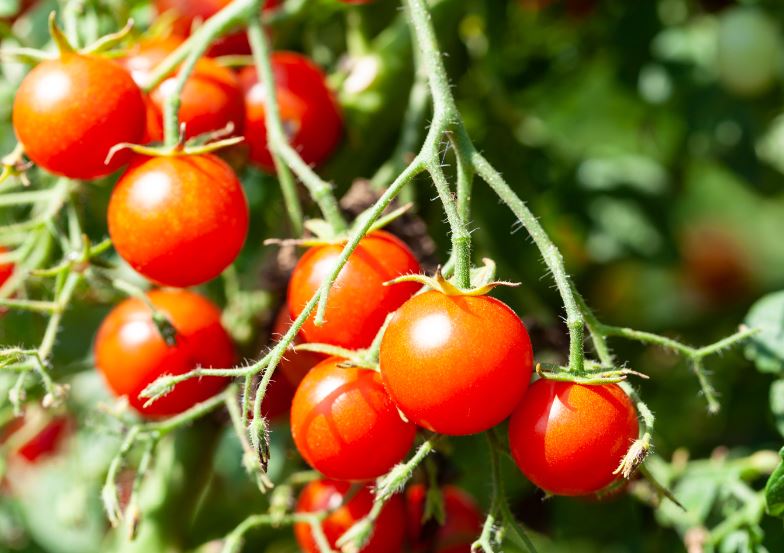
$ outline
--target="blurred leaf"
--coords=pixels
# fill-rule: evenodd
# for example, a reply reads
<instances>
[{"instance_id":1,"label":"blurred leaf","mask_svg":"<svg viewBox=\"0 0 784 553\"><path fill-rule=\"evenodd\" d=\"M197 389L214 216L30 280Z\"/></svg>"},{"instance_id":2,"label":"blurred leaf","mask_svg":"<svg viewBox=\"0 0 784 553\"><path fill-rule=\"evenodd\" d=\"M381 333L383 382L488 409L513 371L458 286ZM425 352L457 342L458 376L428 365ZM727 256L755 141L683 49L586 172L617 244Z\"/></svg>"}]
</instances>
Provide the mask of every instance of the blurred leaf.
<instances>
[{"instance_id":1,"label":"blurred leaf","mask_svg":"<svg viewBox=\"0 0 784 553\"><path fill-rule=\"evenodd\" d=\"M760 331L749 340L745 349L746 357L753 361L761 372L780 373L784 372L784 291L766 296L753 305L745 321L749 327L761 329ZM784 402L784 398L779 400L777 393L776 405L780 401ZM773 391L770 399L773 405ZM776 383L780 388L781 381Z\"/></svg>"},{"instance_id":2,"label":"blurred leaf","mask_svg":"<svg viewBox=\"0 0 784 553\"><path fill-rule=\"evenodd\" d=\"M765 489L766 509L769 514L777 517L784 518L784 463L781 463L770 477L766 485ZM784 447L779 453L784 457Z\"/></svg>"}]
</instances>

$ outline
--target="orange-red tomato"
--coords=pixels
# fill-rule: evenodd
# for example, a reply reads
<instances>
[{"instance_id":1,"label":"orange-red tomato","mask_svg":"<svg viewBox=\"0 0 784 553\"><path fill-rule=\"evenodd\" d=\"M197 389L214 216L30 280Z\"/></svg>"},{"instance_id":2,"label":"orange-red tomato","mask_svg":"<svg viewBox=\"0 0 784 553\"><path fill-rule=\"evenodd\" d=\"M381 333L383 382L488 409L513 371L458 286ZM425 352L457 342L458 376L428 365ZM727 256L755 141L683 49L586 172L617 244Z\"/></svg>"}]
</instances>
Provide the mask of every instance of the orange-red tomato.
<instances>
[{"instance_id":1,"label":"orange-red tomato","mask_svg":"<svg viewBox=\"0 0 784 553\"><path fill-rule=\"evenodd\" d=\"M142 139L145 128L145 106L141 92L127 72L116 62L102 58L77 54L66 54L57 59L42 62L25 77L16 94L13 109L13 124L17 137L24 147L26 155L39 166L53 173L76 179L92 179L108 175L130 160L130 151L121 151L107 164L106 159L112 147L120 143L137 143Z\"/></svg>"},{"instance_id":2,"label":"orange-red tomato","mask_svg":"<svg viewBox=\"0 0 784 553\"><path fill-rule=\"evenodd\" d=\"M327 86L325 76L317 66L307 58L299 54L288 52L277 52L272 55L271 60L280 114L291 145L297 150L306 163L318 165L328 157L339 143L342 133L342 118L332 93ZM274 165L267 143L266 116L266 94L263 84L259 82L255 69L249 66L240 73L240 80L245 92L246 118L245 137L250 149L251 160L266 171L274 171Z\"/></svg>"},{"instance_id":3,"label":"orange-red tomato","mask_svg":"<svg viewBox=\"0 0 784 553\"><path fill-rule=\"evenodd\" d=\"M558 495L582 495L597 492L617 479L613 473L638 435L638 422L635 408L623 390L615 384L591 386L542 379L532 385L513 415L509 428L510 448L518 467L533 483L548 492Z\"/></svg>"},{"instance_id":4,"label":"orange-red tomato","mask_svg":"<svg viewBox=\"0 0 784 553\"><path fill-rule=\"evenodd\" d=\"M181 412L221 391L229 383L226 379L214 377L187 380L177 385L172 391L149 406L144 408L145 400L137 396L148 385L164 374L179 375L198 367L228 368L235 363L235 352L230 337L221 325L219 309L209 301L196 293L183 290L164 289L150 292L148 296L153 305L167 317L177 331L175 346L168 346L161 337L148 307L138 298L128 299L116 306L103 321L95 340L95 358L97 367L116 396L126 396L130 404L141 414L148 417L170 416Z\"/></svg>"},{"instance_id":5,"label":"orange-red tomato","mask_svg":"<svg viewBox=\"0 0 784 553\"><path fill-rule=\"evenodd\" d=\"M201 284L217 276L234 261L243 246L248 230L248 204L241 185L232 169L217 156L206 155L140 158L121 177L112 194L108 211L109 232L117 252L138 272L154 282L170 286L184 287Z\"/></svg>"},{"instance_id":6,"label":"orange-red tomato","mask_svg":"<svg viewBox=\"0 0 784 553\"><path fill-rule=\"evenodd\" d=\"M322 522L322 528L331 547L335 549L337 540L352 526L370 512L373 504L373 495L369 487L362 488L341 506L351 487L349 483L324 480L310 483L302 490L296 508L296 513L311 513L334 509ZM361 549L359 553L400 553L403 549L406 522L405 503L401 495L394 495L384 506L378 518L370 541ZM306 523L297 523L294 528L296 539L304 553L319 553L320 551L313 537L310 525Z\"/></svg>"},{"instance_id":7,"label":"orange-red tomato","mask_svg":"<svg viewBox=\"0 0 784 553\"><path fill-rule=\"evenodd\" d=\"M175 14L174 25L174 32L183 36L189 35L193 26L198 20L203 21L210 18L229 4L232 0L155 0L155 6L160 14L168 12ZM211 45L209 52L210 56L235 55L245 55L251 52L245 31L232 33L219 39ZM283 3L283 0L266 0L264 4L264 11L273 10Z\"/></svg>"},{"instance_id":8,"label":"orange-red tomato","mask_svg":"<svg viewBox=\"0 0 784 553\"><path fill-rule=\"evenodd\" d=\"M57 452L60 445L70 432L72 424L70 419L64 416L60 416L52 419L35 435L15 450L15 455L27 462L34 463ZM3 429L0 443L4 442L16 432L24 427L25 419L21 417L10 421Z\"/></svg>"},{"instance_id":9,"label":"orange-red tomato","mask_svg":"<svg viewBox=\"0 0 784 553\"><path fill-rule=\"evenodd\" d=\"M307 372L324 360L325 356L318 353L303 351L287 351L284 358L280 362L273 379L268 388L264 401L265 415L271 419L275 419L289 413L294 393ZM276 342L286 333L292 323L287 304L278 313L273 326L272 339ZM295 345L301 343L301 339L297 336L294 341Z\"/></svg>"},{"instance_id":10,"label":"orange-red tomato","mask_svg":"<svg viewBox=\"0 0 784 553\"><path fill-rule=\"evenodd\" d=\"M448 435L465 435L481 432L495 426L509 416L524 394L531 376L533 361L532 348L526 328L514 312L499 300L486 296L473 297L449 296L436 291L429 291L410 299L395 314L383 337L380 352L380 364L385 383L393 399L409 420L429 430Z\"/></svg>"},{"instance_id":11,"label":"orange-red tomato","mask_svg":"<svg viewBox=\"0 0 784 553\"><path fill-rule=\"evenodd\" d=\"M313 343L327 343L353 349L368 347L383 324L387 315L395 310L421 287L415 283L404 283L384 287L384 283L406 274L418 273L421 269L414 255L402 241L387 232L379 231L369 235L361 241L341 271L329 295L326 313L326 323L322 326L315 326L313 314L302 327L302 333L307 341ZM343 245L325 245L310 248L297 263L289 283L288 300L292 318L296 318L334 268L342 250Z\"/></svg>"},{"instance_id":12,"label":"orange-red tomato","mask_svg":"<svg viewBox=\"0 0 784 553\"><path fill-rule=\"evenodd\" d=\"M186 127L186 138L191 138L205 133L223 130L229 123L233 124L237 135L241 135L244 127L244 96L238 80L232 71L209 58L203 58L198 61L182 92L179 119ZM183 42L181 38L172 37L139 43L122 62L138 84L143 85L157 65L162 61ZM147 99L147 132L146 141L163 141L163 119L164 105L176 84L176 73L152 90Z\"/></svg>"},{"instance_id":13,"label":"orange-red tomato","mask_svg":"<svg viewBox=\"0 0 784 553\"><path fill-rule=\"evenodd\" d=\"M14 269L14 263L0 263L0 288L13 275ZM10 252L6 247L0 246L0 254L5 254Z\"/></svg>"},{"instance_id":14,"label":"orange-red tomato","mask_svg":"<svg viewBox=\"0 0 784 553\"><path fill-rule=\"evenodd\" d=\"M408 534L413 553L471 553L471 545L481 533L483 518L472 497L460 488L453 486L445 486L442 490L445 514L444 524L440 526L433 520L423 524L427 489L421 484L416 484L409 487L406 492L408 523Z\"/></svg>"},{"instance_id":15,"label":"orange-red tomato","mask_svg":"<svg viewBox=\"0 0 784 553\"><path fill-rule=\"evenodd\" d=\"M330 479L358 481L368 480L382 475L403 459L412 446L416 431L414 425L404 421L384 388L381 377L375 370L353 367L340 367L345 360L334 357L324 361L309 371L299 386L293 400L291 414L291 428L294 441L302 457L314 468Z\"/></svg>"}]
</instances>

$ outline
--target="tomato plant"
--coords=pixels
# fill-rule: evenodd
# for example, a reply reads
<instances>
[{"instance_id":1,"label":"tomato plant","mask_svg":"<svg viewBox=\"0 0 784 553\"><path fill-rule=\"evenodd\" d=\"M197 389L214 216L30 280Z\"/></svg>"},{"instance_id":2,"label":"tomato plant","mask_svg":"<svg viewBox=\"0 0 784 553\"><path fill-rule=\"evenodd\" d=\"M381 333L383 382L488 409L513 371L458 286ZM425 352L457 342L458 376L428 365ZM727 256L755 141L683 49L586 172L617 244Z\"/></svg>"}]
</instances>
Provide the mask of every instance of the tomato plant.
<instances>
[{"instance_id":1,"label":"tomato plant","mask_svg":"<svg viewBox=\"0 0 784 553\"><path fill-rule=\"evenodd\" d=\"M522 322L508 306L491 297L449 296L437 291L429 291L408 300L394 315L383 337L380 353L380 364L385 383L395 402L409 419L427 429L444 434L461 435L477 433L488 429L506 419L523 396L531 376L533 357L529 336ZM481 348L472 346L481 343Z\"/></svg>"},{"instance_id":2,"label":"tomato plant","mask_svg":"<svg viewBox=\"0 0 784 553\"><path fill-rule=\"evenodd\" d=\"M370 512L373 504L373 495L369 488L362 487L350 496L351 483L322 480L309 483L302 491L299 497L296 508L296 513L315 513L328 510L329 514L321 523L322 530L331 547L335 547L338 538L355 523ZM376 530L368 543L361 549L361 553L399 553L402 549L405 537L406 514L404 499L399 495L394 495L384 507L378 518ZM311 526L303 521L295 525L296 538L303 551L307 553L320 553L321 549L317 546Z\"/></svg>"},{"instance_id":3,"label":"tomato plant","mask_svg":"<svg viewBox=\"0 0 784 553\"><path fill-rule=\"evenodd\" d=\"M142 139L145 128L145 107L141 92L127 73L115 61L94 56L67 53L54 60L44 61L30 72L20 84L13 104L13 128L27 155L34 163L51 172L75 179L93 179L111 174L130 160L130 152L118 152L107 164L107 157L112 147L121 143L135 143Z\"/></svg>"},{"instance_id":4,"label":"tomato plant","mask_svg":"<svg viewBox=\"0 0 784 553\"><path fill-rule=\"evenodd\" d=\"M565 495L582 495L596 492L614 482L618 477L616 471L630 446L638 437L638 422L636 410L624 391L616 385L589 386L540 379L532 385L513 415L509 429L510 447L518 467L533 483L552 494Z\"/></svg>"},{"instance_id":5,"label":"tomato plant","mask_svg":"<svg viewBox=\"0 0 784 553\"><path fill-rule=\"evenodd\" d=\"M197 367L230 367L235 361L236 355L230 338L220 323L220 312L216 306L198 294L184 290L164 289L150 292L147 296L152 305L166 317L176 330L175 345L167 345L160 333L149 306L137 298L128 299L116 306L104 320L96 336L94 348L96 366L116 396L124 396L135 410L147 417L159 417L177 414L218 393L226 384L225 380L213 377L181 383L166 397L148 406L139 394L149 384L163 374L181 374Z\"/></svg>"},{"instance_id":6,"label":"tomato plant","mask_svg":"<svg viewBox=\"0 0 784 553\"><path fill-rule=\"evenodd\" d=\"M221 131L231 124L236 134L242 134L244 122L244 101L237 77L233 72L209 58L203 58L198 61L181 94L180 120L185 126L185 138L191 138L205 133ZM144 84L155 67L184 42L175 36L167 39L159 39L137 44L122 62L140 86ZM166 100L171 94L176 84L176 77L172 76L161 83L147 97L147 120L146 141L163 141L163 111Z\"/></svg>"},{"instance_id":7,"label":"tomato plant","mask_svg":"<svg viewBox=\"0 0 784 553\"><path fill-rule=\"evenodd\" d=\"M325 76L314 63L302 55L290 52L276 52L271 58L275 81L278 106L289 141L306 163L318 165L323 162L337 146L342 134L342 119L335 100L326 82ZM239 76L245 92L246 128L245 137L250 149L251 160L265 170L274 171L274 164L268 147L266 121L267 113L264 86L259 81L255 68L245 68Z\"/></svg>"},{"instance_id":8,"label":"tomato plant","mask_svg":"<svg viewBox=\"0 0 784 553\"><path fill-rule=\"evenodd\" d=\"M389 313L394 311L408 299L420 286L414 283L406 283L385 287L385 283L403 275L420 272L419 265L413 254L403 242L387 232L379 231L364 238L341 271L327 303L326 323L321 326L316 325L312 317L306 321L301 330L306 341L327 343L349 348L361 348L369 346ZM297 263L288 286L288 300L292 318L296 318L335 266L342 249L341 245L321 245L310 248Z\"/></svg>"},{"instance_id":9,"label":"tomato plant","mask_svg":"<svg viewBox=\"0 0 784 553\"><path fill-rule=\"evenodd\" d=\"M156 283L181 287L201 284L219 275L237 256L245 241L248 230L248 206L241 184L232 169L219 158L209 155L138 158L121 177L112 194L107 216L110 235L118 252L135 270Z\"/></svg>"},{"instance_id":10,"label":"tomato plant","mask_svg":"<svg viewBox=\"0 0 784 553\"><path fill-rule=\"evenodd\" d=\"M291 428L294 441L300 453L308 463L330 479L361 481L381 476L403 459L413 443L416 428L403 420L385 390L380 376L376 371L355 367L342 367L348 361L338 358L329 358L310 370L299 385L293 400L291 414Z\"/></svg>"}]
</instances>

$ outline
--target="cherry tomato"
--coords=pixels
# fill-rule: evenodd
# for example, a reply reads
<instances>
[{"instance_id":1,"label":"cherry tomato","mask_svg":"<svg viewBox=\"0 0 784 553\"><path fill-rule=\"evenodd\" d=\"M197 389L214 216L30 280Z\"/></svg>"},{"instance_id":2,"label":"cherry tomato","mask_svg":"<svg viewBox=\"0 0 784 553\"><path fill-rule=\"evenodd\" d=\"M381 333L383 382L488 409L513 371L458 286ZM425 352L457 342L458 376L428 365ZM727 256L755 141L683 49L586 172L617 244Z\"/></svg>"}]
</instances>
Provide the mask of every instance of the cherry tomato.
<instances>
[{"instance_id":1,"label":"cherry tomato","mask_svg":"<svg viewBox=\"0 0 784 553\"><path fill-rule=\"evenodd\" d=\"M248 232L248 205L240 182L230 167L217 156L208 155L139 158L119 180L112 194L108 211L109 232L117 252L137 271L149 279L164 285L182 287L201 284L217 276L234 261L242 247Z\"/></svg>"},{"instance_id":2,"label":"cherry tomato","mask_svg":"<svg viewBox=\"0 0 784 553\"><path fill-rule=\"evenodd\" d=\"M265 413L268 418L275 419L289 413L295 391L307 372L324 360L325 356L321 354L304 351L288 351L279 364L273 379L266 393L264 401ZM276 342L286 333L292 323L289 314L288 305L281 309L276 317L272 332L272 339ZM294 339L294 345L303 342L299 337Z\"/></svg>"},{"instance_id":3,"label":"cherry tomato","mask_svg":"<svg viewBox=\"0 0 784 553\"><path fill-rule=\"evenodd\" d=\"M183 36L188 36L192 28L197 21L205 21L230 4L231 0L155 0L154 4L160 14L168 12L175 14L174 25L174 32ZM235 55L244 55L252 53L245 32L241 31L232 33L219 39L211 45L208 53L212 56ZM272 11L282 4L284 0L266 0L263 11Z\"/></svg>"},{"instance_id":4,"label":"cherry tomato","mask_svg":"<svg viewBox=\"0 0 784 553\"><path fill-rule=\"evenodd\" d=\"M638 422L635 407L620 387L614 384L597 386L589 386L541 379L533 383L512 417L509 430L511 452L520 470L537 486L555 495L582 495L597 492L616 480L615 470L638 435Z\"/></svg>"},{"instance_id":5,"label":"cherry tomato","mask_svg":"<svg viewBox=\"0 0 784 553\"><path fill-rule=\"evenodd\" d=\"M203 58L198 61L181 94L180 121L186 125L186 138L191 138L205 133L223 130L230 123L234 125L236 135L242 135L244 123L244 97L237 78L232 71L209 58ZM123 61L124 66L129 70L137 83L143 85L157 66L162 61L182 43L182 39L175 37L144 42L136 46ZM163 120L164 106L176 84L176 74L164 81L152 91L147 99L147 141L163 141Z\"/></svg>"},{"instance_id":6,"label":"cherry tomato","mask_svg":"<svg viewBox=\"0 0 784 553\"><path fill-rule=\"evenodd\" d=\"M356 481L368 480L382 475L403 459L412 446L416 431L415 426L404 421L384 388L380 374L373 370L355 367L342 367L346 360L334 357L324 361L312 369L301 382L294 397L291 414L291 429L295 444L303 458L314 468L329 478Z\"/></svg>"},{"instance_id":7,"label":"cherry tomato","mask_svg":"<svg viewBox=\"0 0 784 553\"><path fill-rule=\"evenodd\" d=\"M322 527L331 547L336 549L336 542L348 529L370 512L373 504L373 495L369 487L363 487L346 501L346 496L351 488L351 483L323 480L310 483L302 490L296 508L296 513L311 513L334 509L322 522ZM405 503L401 495L394 495L384 506L377 520L372 537L366 545L361 549L359 553L400 553L403 549L406 522ZM319 553L320 551L313 536L310 525L306 523L297 523L294 528L296 539L304 553Z\"/></svg>"},{"instance_id":8,"label":"cherry tomato","mask_svg":"<svg viewBox=\"0 0 784 553\"><path fill-rule=\"evenodd\" d=\"M445 486L442 490L445 512L444 524L440 526L433 520L423 523L427 490L424 485L416 484L409 487L406 492L406 498L408 521L408 535L414 553L471 553L471 545L481 533L483 518L473 499L463 490L454 486Z\"/></svg>"},{"instance_id":9,"label":"cherry tomato","mask_svg":"<svg viewBox=\"0 0 784 553\"><path fill-rule=\"evenodd\" d=\"M280 114L290 142L306 163L318 165L328 157L339 143L342 133L342 118L332 93L327 86L325 76L318 67L303 55L287 52L279 52L272 55L271 60L275 81ZM266 116L266 95L263 84L259 82L255 69L249 66L240 73L240 80L245 91L246 118L245 137L250 149L251 160L266 171L274 171L274 165L267 143Z\"/></svg>"},{"instance_id":10,"label":"cherry tomato","mask_svg":"<svg viewBox=\"0 0 784 553\"><path fill-rule=\"evenodd\" d=\"M70 432L72 424L68 417L60 416L52 419L36 434L16 449L14 453L20 458L29 463L34 463L57 452L61 444ZM1 442L5 442L16 432L22 430L25 425L25 418L21 417L13 420L3 429Z\"/></svg>"},{"instance_id":11,"label":"cherry tomato","mask_svg":"<svg viewBox=\"0 0 784 553\"><path fill-rule=\"evenodd\" d=\"M235 352L230 337L221 325L219 309L202 296L185 290L165 289L149 292L148 297L152 304L166 316L177 331L175 346L167 346L154 322L149 308L139 298L128 299L116 306L103 321L95 340L95 358L97 367L116 396L127 396L129 403L141 414L148 417L170 416L181 412L221 391L229 383L226 379L214 377L187 380L177 385L172 391L149 406L144 408L145 400L137 396L143 389L163 374L179 375L198 367L228 368L235 363Z\"/></svg>"},{"instance_id":12,"label":"cherry tomato","mask_svg":"<svg viewBox=\"0 0 784 553\"><path fill-rule=\"evenodd\" d=\"M119 143L137 143L142 139L145 128L145 106L141 92L126 71L117 62L99 57L74 54L66 54L57 59L42 62L24 78L17 92L13 108L13 124L17 137L24 147L26 155L35 163L50 172L75 179L92 179L108 175L130 160L130 152L122 151L113 157L110 163L104 163L111 148Z\"/></svg>"},{"instance_id":13,"label":"cherry tomato","mask_svg":"<svg viewBox=\"0 0 784 553\"><path fill-rule=\"evenodd\" d=\"M315 313L303 324L302 333L308 342L327 343L353 349L368 347L383 324L387 315L394 311L422 286L415 283L405 283L384 287L384 283L406 274L418 273L421 269L413 254L403 242L387 232L379 231L369 235L361 241L339 274L328 298L325 324L319 327L314 324ZM343 245L325 245L310 248L297 263L289 283L288 300L292 318L296 318L334 268L342 250Z\"/></svg>"},{"instance_id":14,"label":"cherry tomato","mask_svg":"<svg viewBox=\"0 0 784 553\"><path fill-rule=\"evenodd\" d=\"M393 399L409 420L429 430L448 435L467 435L487 430L507 418L523 396L531 376L533 360L531 343L525 326L511 309L499 300L489 297L448 296L435 290L410 298L395 314L383 337L380 353L380 364L385 383Z\"/></svg>"},{"instance_id":15,"label":"cherry tomato","mask_svg":"<svg viewBox=\"0 0 784 553\"><path fill-rule=\"evenodd\" d=\"M14 269L14 263L0 263L0 287L2 287L9 278L13 275ZM6 247L0 246L0 254L5 254L10 252Z\"/></svg>"}]
</instances>

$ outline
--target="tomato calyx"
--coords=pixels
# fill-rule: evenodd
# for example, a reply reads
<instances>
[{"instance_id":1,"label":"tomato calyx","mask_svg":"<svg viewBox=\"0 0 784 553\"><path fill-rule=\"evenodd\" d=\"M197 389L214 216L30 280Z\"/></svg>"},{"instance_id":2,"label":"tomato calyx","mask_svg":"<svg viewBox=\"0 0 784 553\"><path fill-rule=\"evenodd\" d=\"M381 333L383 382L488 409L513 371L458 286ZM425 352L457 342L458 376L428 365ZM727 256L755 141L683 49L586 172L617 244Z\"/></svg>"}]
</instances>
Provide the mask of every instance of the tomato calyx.
<instances>
[{"instance_id":1,"label":"tomato calyx","mask_svg":"<svg viewBox=\"0 0 784 553\"><path fill-rule=\"evenodd\" d=\"M465 289L457 286L444 276L441 267L437 268L433 276L419 274L405 275L384 283L387 286L408 282L416 282L448 296L463 296L476 297L486 295L495 288L500 286L511 287L518 287L520 283L494 280L495 272L495 262L488 258L483 259L484 266L473 270L471 276L472 287Z\"/></svg>"},{"instance_id":2,"label":"tomato calyx","mask_svg":"<svg viewBox=\"0 0 784 553\"><path fill-rule=\"evenodd\" d=\"M639 466L644 462L651 450L651 436L646 432L644 436L634 441L614 472L613 474L622 476L626 481L632 476Z\"/></svg>"},{"instance_id":3,"label":"tomato calyx","mask_svg":"<svg viewBox=\"0 0 784 553\"><path fill-rule=\"evenodd\" d=\"M244 136L230 136L234 131L234 124L230 122L224 129L186 140L186 123L181 123L179 138L176 144L172 146L149 146L131 143L120 143L111 148L104 163L109 164L115 155L121 151L127 149L137 154L148 157L164 157L193 156L209 154L238 144L244 141Z\"/></svg>"},{"instance_id":4,"label":"tomato calyx","mask_svg":"<svg viewBox=\"0 0 784 553\"><path fill-rule=\"evenodd\" d=\"M572 371L567 367L546 363L536 363L535 370L538 376L544 379L562 382L570 382L583 385L592 386L598 386L616 383L624 381L630 376L636 376L645 379L649 379L648 375L626 368L622 368L608 367L591 360L585 360L585 370L579 373Z\"/></svg>"},{"instance_id":5,"label":"tomato calyx","mask_svg":"<svg viewBox=\"0 0 784 553\"><path fill-rule=\"evenodd\" d=\"M27 176L26 172L34 165L32 161L25 160L24 155L24 147L19 143L12 152L2 157L0 161L2 168L0 172L0 184L10 177L19 177L25 187L30 186L31 182Z\"/></svg>"},{"instance_id":6,"label":"tomato calyx","mask_svg":"<svg viewBox=\"0 0 784 553\"><path fill-rule=\"evenodd\" d=\"M379 372L379 367L377 353L373 351L373 348L357 350L353 350L329 344L319 343L302 343L289 348L296 352L306 352L319 353L333 357L337 357L346 360L338 366L342 368L357 367L372 370Z\"/></svg>"}]
</instances>

